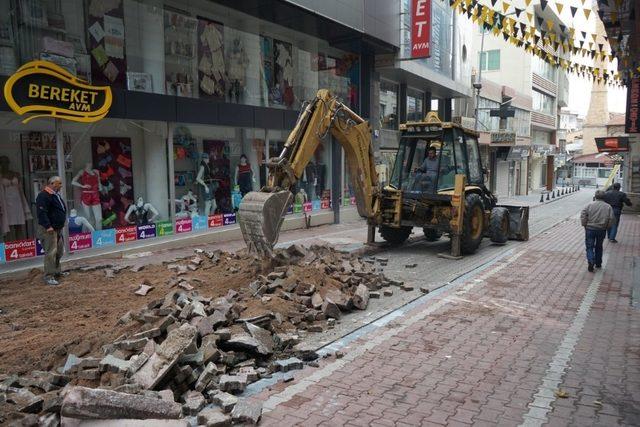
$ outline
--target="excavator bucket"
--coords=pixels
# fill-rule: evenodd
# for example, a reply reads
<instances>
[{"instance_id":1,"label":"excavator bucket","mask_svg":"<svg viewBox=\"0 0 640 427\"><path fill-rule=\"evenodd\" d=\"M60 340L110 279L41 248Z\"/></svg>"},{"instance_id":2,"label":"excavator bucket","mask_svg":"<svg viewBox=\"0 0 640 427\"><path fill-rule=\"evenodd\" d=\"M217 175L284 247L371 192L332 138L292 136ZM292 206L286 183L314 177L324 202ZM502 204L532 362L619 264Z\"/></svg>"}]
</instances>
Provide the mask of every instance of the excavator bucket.
<instances>
[{"instance_id":1,"label":"excavator bucket","mask_svg":"<svg viewBox=\"0 0 640 427\"><path fill-rule=\"evenodd\" d=\"M510 222L509 227L509 239L513 240L526 241L529 239L529 206L499 205L499 207L503 207L508 209Z\"/></svg>"},{"instance_id":2,"label":"excavator bucket","mask_svg":"<svg viewBox=\"0 0 640 427\"><path fill-rule=\"evenodd\" d=\"M249 192L243 198L240 204L238 212L238 219L243 236L250 252L257 253L264 255L271 255L274 246L277 241L282 224L286 213L293 200L293 194L289 191L280 191L276 192Z\"/></svg>"}]
</instances>

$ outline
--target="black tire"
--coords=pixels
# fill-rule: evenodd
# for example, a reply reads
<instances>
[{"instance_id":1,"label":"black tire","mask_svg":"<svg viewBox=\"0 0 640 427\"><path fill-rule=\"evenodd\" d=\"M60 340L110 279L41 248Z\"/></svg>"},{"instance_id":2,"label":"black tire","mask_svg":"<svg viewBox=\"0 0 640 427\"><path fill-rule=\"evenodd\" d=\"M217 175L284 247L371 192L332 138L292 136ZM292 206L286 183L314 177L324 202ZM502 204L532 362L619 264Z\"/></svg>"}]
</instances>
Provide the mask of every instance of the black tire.
<instances>
[{"instance_id":1,"label":"black tire","mask_svg":"<svg viewBox=\"0 0 640 427\"><path fill-rule=\"evenodd\" d=\"M383 225L378 228L383 239L387 242L393 244L402 244L408 238L412 231L412 227L405 226L396 228Z\"/></svg>"},{"instance_id":2,"label":"black tire","mask_svg":"<svg viewBox=\"0 0 640 427\"><path fill-rule=\"evenodd\" d=\"M490 218L489 229L490 238L492 242L502 244L508 242L509 232L509 227L510 221L508 209L503 207L496 207L492 209Z\"/></svg>"},{"instance_id":3,"label":"black tire","mask_svg":"<svg viewBox=\"0 0 640 427\"><path fill-rule=\"evenodd\" d=\"M436 241L440 239L443 233L439 231L434 229L428 228L423 228L423 232L426 240L431 242Z\"/></svg>"},{"instance_id":4,"label":"black tire","mask_svg":"<svg viewBox=\"0 0 640 427\"><path fill-rule=\"evenodd\" d=\"M467 195L465 201L465 208L463 222L463 227L461 239L461 250L463 254L474 254L482 242L485 228L484 219L484 210L481 198L478 194L473 193Z\"/></svg>"}]
</instances>

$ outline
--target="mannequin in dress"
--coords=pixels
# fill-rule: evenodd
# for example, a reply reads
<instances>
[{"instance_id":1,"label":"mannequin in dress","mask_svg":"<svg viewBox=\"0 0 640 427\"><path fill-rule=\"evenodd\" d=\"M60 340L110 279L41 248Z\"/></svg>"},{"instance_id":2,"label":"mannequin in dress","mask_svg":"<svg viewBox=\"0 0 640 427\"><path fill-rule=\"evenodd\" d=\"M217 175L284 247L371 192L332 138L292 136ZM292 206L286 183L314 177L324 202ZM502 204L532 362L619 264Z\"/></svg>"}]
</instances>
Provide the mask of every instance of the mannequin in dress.
<instances>
[{"instance_id":1,"label":"mannequin in dress","mask_svg":"<svg viewBox=\"0 0 640 427\"><path fill-rule=\"evenodd\" d=\"M100 200L100 172L96 169L94 169L91 162L87 162L84 168L75 175L72 181L72 185L82 189L81 202L82 205L87 217L93 214L93 222L97 230L102 230L102 210Z\"/></svg>"},{"instance_id":2,"label":"mannequin in dress","mask_svg":"<svg viewBox=\"0 0 640 427\"><path fill-rule=\"evenodd\" d=\"M198 215L197 199L191 190L180 199L176 200L177 204L178 202L179 210L176 214L176 218L180 219L193 217Z\"/></svg>"},{"instance_id":3,"label":"mannequin in dress","mask_svg":"<svg viewBox=\"0 0 640 427\"><path fill-rule=\"evenodd\" d=\"M143 197L138 197L136 203L130 205L126 213L124 218L129 224L142 225L146 225L154 222L155 219L159 216L159 212L149 203L145 203Z\"/></svg>"},{"instance_id":4,"label":"mannequin in dress","mask_svg":"<svg viewBox=\"0 0 640 427\"><path fill-rule=\"evenodd\" d=\"M242 197L247 193L253 190L253 183L256 182L254 174L250 164L248 162L246 155L243 153L240 157L240 161L236 168L235 173L235 183L239 186Z\"/></svg>"},{"instance_id":5,"label":"mannequin in dress","mask_svg":"<svg viewBox=\"0 0 640 427\"><path fill-rule=\"evenodd\" d=\"M10 169L10 159L6 156L0 156L0 181L2 189L0 191L0 223L2 234L6 234L5 240L17 240L26 238L25 227L25 222L32 219L31 211L22 187L20 174Z\"/></svg>"},{"instance_id":6,"label":"mannequin in dress","mask_svg":"<svg viewBox=\"0 0 640 427\"><path fill-rule=\"evenodd\" d=\"M205 202L203 215L207 216L215 212L217 207L214 195L216 188L212 178L209 155L207 153L203 153L196 180L202 190L203 198Z\"/></svg>"},{"instance_id":7,"label":"mannequin in dress","mask_svg":"<svg viewBox=\"0 0 640 427\"><path fill-rule=\"evenodd\" d=\"M90 232L94 232L94 228L88 220L82 216L78 216L76 209L71 209L69 213L68 224L69 234L71 235Z\"/></svg>"}]
</instances>

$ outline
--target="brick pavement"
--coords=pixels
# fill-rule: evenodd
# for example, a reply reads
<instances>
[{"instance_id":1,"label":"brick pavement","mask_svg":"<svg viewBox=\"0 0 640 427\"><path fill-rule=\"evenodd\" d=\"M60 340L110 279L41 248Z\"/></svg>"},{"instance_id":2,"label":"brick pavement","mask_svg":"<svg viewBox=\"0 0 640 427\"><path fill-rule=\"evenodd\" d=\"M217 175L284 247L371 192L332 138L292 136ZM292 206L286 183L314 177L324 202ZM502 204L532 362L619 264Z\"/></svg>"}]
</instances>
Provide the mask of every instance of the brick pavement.
<instances>
[{"instance_id":1,"label":"brick pavement","mask_svg":"<svg viewBox=\"0 0 640 427\"><path fill-rule=\"evenodd\" d=\"M307 368L292 382L278 385L254 397L265 401L264 425L520 425L527 413L540 418L526 418L532 425L597 425L640 425L640 313L630 305L631 278L628 266L632 257L640 255L640 217L623 216L620 244L606 244L607 261L604 271L596 276L586 270L582 229L576 219L563 222L551 230L514 249L513 253L482 273L427 300L405 315L349 345L342 359L325 359L317 369ZM567 368L556 372L553 364L580 316L576 315L581 304L584 308L588 288L597 290L593 303L586 306L586 320L568 356L563 355ZM569 397L557 398L541 387L548 378L556 378ZM535 406L546 399L548 410Z\"/></svg>"}]
</instances>

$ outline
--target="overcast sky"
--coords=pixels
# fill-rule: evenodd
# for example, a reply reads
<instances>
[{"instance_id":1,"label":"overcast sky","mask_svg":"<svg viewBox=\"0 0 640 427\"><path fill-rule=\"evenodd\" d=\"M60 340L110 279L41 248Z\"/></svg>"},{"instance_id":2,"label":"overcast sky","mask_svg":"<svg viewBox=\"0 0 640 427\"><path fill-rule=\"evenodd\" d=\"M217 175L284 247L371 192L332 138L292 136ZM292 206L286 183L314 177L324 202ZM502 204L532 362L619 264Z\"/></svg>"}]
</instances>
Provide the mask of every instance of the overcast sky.
<instances>
[{"instance_id":1,"label":"overcast sky","mask_svg":"<svg viewBox=\"0 0 640 427\"><path fill-rule=\"evenodd\" d=\"M570 85L569 96L569 107L572 112L576 112L582 116L586 116L589 106L592 83L588 80L577 76L573 74L569 74ZM624 113L626 109L626 88L618 88L608 87L608 106L609 112L613 112Z\"/></svg>"}]
</instances>

